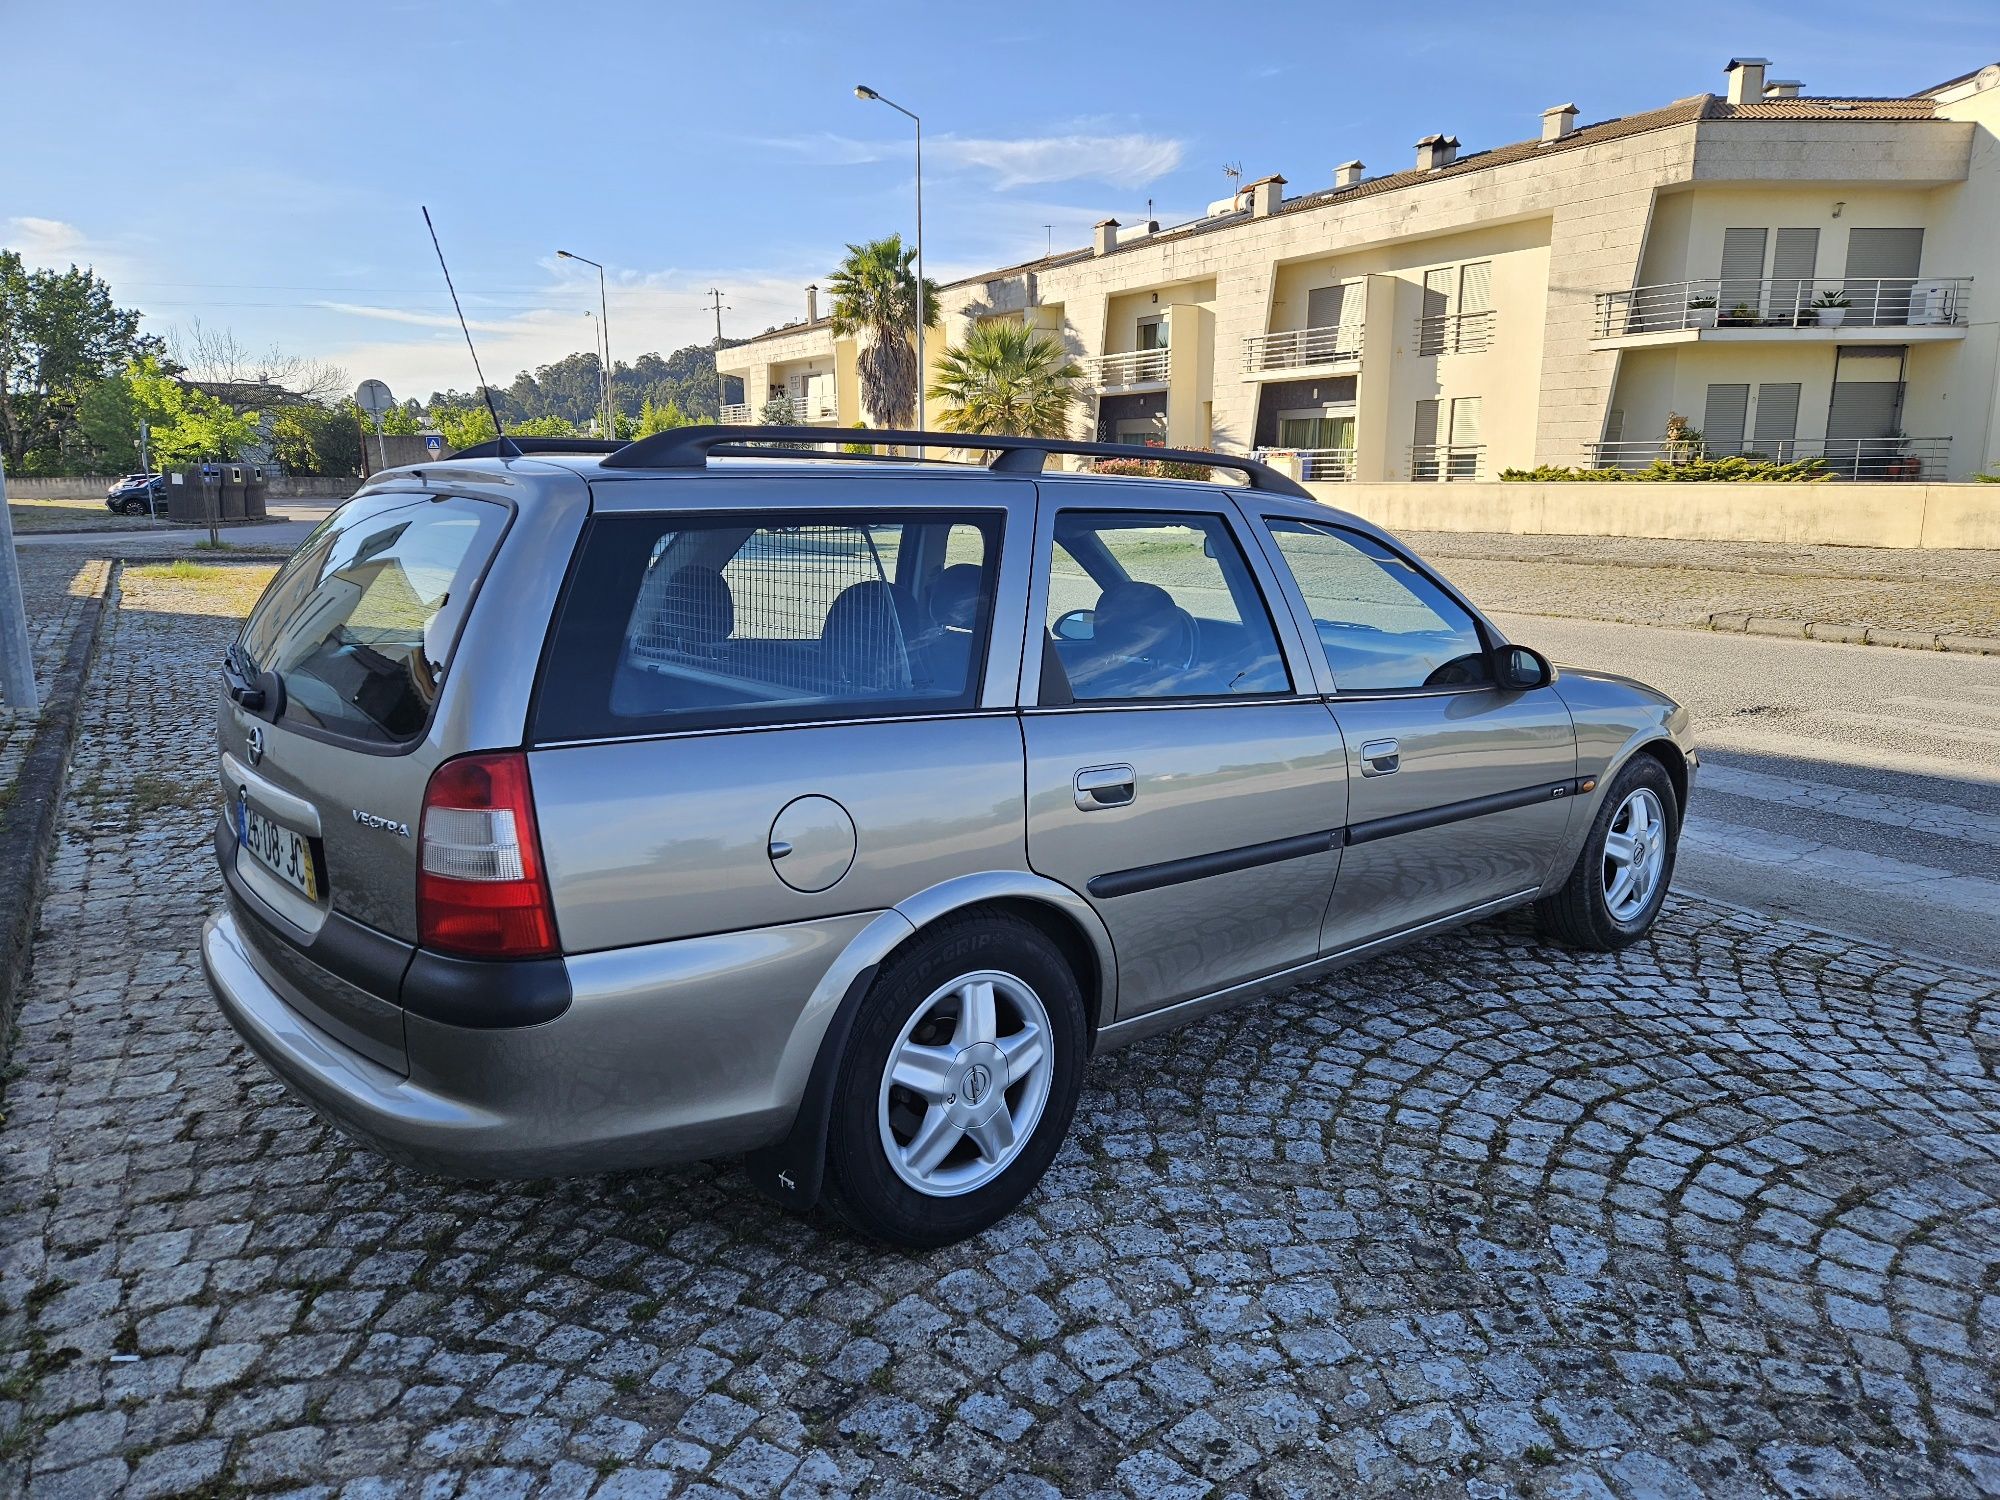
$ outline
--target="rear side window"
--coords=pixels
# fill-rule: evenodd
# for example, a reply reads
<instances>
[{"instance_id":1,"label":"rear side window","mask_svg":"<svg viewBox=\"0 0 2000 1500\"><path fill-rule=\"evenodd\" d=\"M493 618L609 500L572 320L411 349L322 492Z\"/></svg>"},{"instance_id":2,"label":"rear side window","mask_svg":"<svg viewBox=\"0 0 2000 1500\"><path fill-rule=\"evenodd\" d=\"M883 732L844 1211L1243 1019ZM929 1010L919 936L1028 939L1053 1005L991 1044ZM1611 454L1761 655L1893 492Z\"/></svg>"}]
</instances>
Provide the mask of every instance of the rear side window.
<instances>
[{"instance_id":1,"label":"rear side window","mask_svg":"<svg viewBox=\"0 0 2000 1500\"><path fill-rule=\"evenodd\" d=\"M586 537L545 662L536 715L536 739L549 740L966 709L975 706L991 616L1001 519L999 513L841 513L712 517L599 516Z\"/></svg>"},{"instance_id":2,"label":"rear side window","mask_svg":"<svg viewBox=\"0 0 2000 1500\"><path fill-rule=\"evenodd\" d=\"M453 644L474 591L509 516L499 504L463 498L373 497L352 502L327 519L288 561L251 614L236 647L240 665L251 673L275 672L284 687L280 722L344 739L390 747L421 737L435 704Z\"/></svg>"}]
</instances>

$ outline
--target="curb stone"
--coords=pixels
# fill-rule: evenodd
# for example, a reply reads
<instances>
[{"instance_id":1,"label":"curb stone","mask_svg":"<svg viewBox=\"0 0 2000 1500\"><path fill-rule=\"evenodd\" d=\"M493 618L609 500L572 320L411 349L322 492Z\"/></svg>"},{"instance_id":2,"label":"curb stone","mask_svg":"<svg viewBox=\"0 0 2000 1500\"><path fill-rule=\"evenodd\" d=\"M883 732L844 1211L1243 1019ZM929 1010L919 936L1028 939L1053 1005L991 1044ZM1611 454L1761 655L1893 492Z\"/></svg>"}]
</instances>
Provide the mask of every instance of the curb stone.
<instances>
[{"instance_id":1,"label":"curb stone","mask_svg":"<svg viewBox=\"0 0 2000 1500\"><path fill-rule=\"evenodd\" d=\"M9 1051L14 1003L30 959L48 857L55 833L82 694L96 650L106 609L116 596L121 562L112 560L99 593L82 606L10 792L0 810L0 916L0 1060Z\"/></svg>"},{"instance_id":2,"label":"curb stone","mask_svg":"<svg viewBox=\"0 0 2000 1500\"><path fill-rule=\"evenodd\" d=\"M2000 656L2000 637L1980 637L1855 625L1836 622L1806 621L1782 617L1761 617L1738 612L1716 612L1704 617L1709 630L1920 650Z\"/></svg>"}]
</instances>

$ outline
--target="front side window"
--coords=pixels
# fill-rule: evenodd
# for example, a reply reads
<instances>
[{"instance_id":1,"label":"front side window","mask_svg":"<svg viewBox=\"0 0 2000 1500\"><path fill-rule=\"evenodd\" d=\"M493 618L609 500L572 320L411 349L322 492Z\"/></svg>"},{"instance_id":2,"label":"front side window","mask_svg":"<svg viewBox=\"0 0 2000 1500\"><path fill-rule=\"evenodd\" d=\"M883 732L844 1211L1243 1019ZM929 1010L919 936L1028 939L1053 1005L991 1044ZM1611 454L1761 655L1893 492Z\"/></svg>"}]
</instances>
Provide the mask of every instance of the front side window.
<instances>
[{"instance_id":1,"label":"front side window","mask_svg":"<svg viewBox=\"0 0 2000 1500\"><path fill-rule=\"evenodd\" d=\"M235 648L239 666L250 675L274 673L282 687L280 722L370 744L398 745L418 738L429 721L460 624L508 517L504 506L468 498L396 496L358 499L333 514L299 547L255 607Z\"/></svg>"},{"instance_id":2,"label":"front side window","mask_svg":"<svg viewBox=\"0 0 2000 1500\"><path fill-rule=\"evenodd\" d=\"M711 517L611 516L594 521L565 599L543 673L535 733L543 740L969 709L975 705L991 615L1002 518L990 513L840 513Z\"/></svg>"},{"instance_id":3,"label":"front side window","mask_svg":"<svg viewBox=\"0 0 2000 1500\"><path fill-rule=\"evenodd\" d=\"M1291 685L1269 615L1241 550L1221 516L1181 513L1064 511L1057 514L1049 566L1048 623L1054 650L1075 701L1250 696L1289 692ZM1043 702L1053 701L1045 681Z\"/></svg>"},{"instance_id":4,"label":"front side window","mask_svg":"<svg viewBox=\"0 0 2000 1500\"><path fill-rule=\"evenodd\" d=\"M1360 533L1317 523L1271 517L1266 526L1292 572L1312 617L1314 630L1340 692L1370 692L1468 687L1491 681L1482 633L1473 617L1428 576L1386 546Z\"/></svg>"}]
</instances>

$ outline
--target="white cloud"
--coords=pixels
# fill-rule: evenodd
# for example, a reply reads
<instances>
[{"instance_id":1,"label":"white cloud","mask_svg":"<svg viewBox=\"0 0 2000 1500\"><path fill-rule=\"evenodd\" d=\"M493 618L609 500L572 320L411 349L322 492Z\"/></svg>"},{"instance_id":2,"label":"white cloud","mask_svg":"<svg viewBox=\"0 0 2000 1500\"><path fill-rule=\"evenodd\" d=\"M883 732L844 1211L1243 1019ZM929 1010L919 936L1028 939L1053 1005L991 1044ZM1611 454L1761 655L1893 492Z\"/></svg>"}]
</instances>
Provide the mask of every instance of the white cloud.
<instances>
[{"instance_id":1,"label":"white cloud","mask_svg":"<svg viewBox=\"0 0 2000 1500\"><path fill-rule=\"evenodd\" d=\"M371 319L421 327L454 330L460 328L456 315L419 313L411 310L332 301L320 301L312 305L323 310ZM505 334L516 330L517 324L527 319L502 322L467 319L468 326L475 331Z\"/></svg>"},{"instance_id":2,"label":"white cloud","mask_svg":"<svg viewBox=\"0 0 2000 1500\"><path fill-rule=\"evenodd\" d=\"M72 257L84 246L85 238L81 230L65 221L33 216L14 216L6 219L4 241L7 247L18 250L30 267L49 264L65 257Z\"/></svg>"},{"instance_id":3,"label":"white cloud","mask_svg":"<svg viewBox=\"0 0 2000 1500\"><path fill-rule=\"evenodd\" d=\"M1183 146L1179 140L1133 133L1114 135L1077 134L1009 140L945 137L938 148L947 160L993 170L1000 188L1092 179L1126 187L1142 186L1175 170L1182 160Z\"/></svg>"},{"instance_id":4,"label":"white cloud","mask_svg":"<svg viewBox=\"0 0 2000 1500\"><path fill-rule=\"evenodd\" d=\"M1175 170L1183 160L1184 146L1178 139L1135 133L1102 134L1079 133L1007 139L941 136L926 144L933 159L952 166L982 169L992 173L999 189L1074 181L1099 181L1127 187L1141 186ZM820 132L806 135L762 139L759 144L795 155L812 165L835 166L863 165L906 156L907 143L872 141Z\"/></svg>"}]
</instances>

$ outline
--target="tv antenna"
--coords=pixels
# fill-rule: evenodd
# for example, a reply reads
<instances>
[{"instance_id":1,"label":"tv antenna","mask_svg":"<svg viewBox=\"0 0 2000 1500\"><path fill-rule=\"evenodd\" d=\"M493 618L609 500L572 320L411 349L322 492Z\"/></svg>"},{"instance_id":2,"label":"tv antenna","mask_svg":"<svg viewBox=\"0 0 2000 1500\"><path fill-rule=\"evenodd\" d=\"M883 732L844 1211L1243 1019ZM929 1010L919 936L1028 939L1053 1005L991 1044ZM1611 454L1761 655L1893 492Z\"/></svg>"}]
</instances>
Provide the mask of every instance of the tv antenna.
<instances>
[{"instance_id":1,"label":"tv antenna","mask_svg":"<svg viewBox=\"0 0 2000 1500\"><path fill-rule=\"evenodd\" d=\"M1225 163L1222 169L1223 175L1231 181L1233 191L1240 186L1240 180L1243 174L1243 168L1240 160L1235 162Z\"/></svg>"},{"instance_id":2,"label":"tv antenna","mask_svg":"<svg viewBox=\"0 0 2000 1500\"><path fill-rule=\"evenodd\" d=\"M487 384L447 266L427 206L420 206L452 300L473 362L481 393L495 427L496 437L502 448L502 456L520 457L520 451L506 435L493 400L491 391Z\"/></svg>"},{"instance_id":3,"label":"tv antenna","mask_svg":"<svg viewBox=\"0 0 2000 1500\"><path fill-rule=\"evenodd\" d=\"M1052 257L1052 234L1053 228L1052 224L1045 224L1045 259Z\"/></svg>"}]
</instances>

